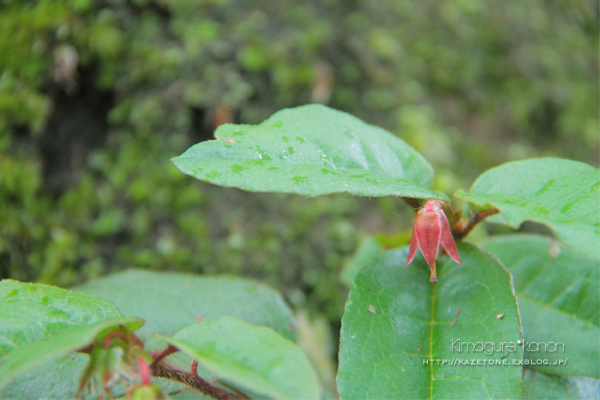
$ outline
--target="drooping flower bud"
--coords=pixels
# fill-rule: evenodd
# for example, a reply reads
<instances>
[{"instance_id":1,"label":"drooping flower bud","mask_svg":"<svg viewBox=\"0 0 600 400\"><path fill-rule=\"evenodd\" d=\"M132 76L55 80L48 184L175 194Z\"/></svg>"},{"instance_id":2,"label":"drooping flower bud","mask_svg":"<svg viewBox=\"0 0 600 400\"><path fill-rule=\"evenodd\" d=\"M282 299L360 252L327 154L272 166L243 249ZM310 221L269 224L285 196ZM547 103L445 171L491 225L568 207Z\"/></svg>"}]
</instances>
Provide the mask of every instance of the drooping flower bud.
<instances>
[{"instance_id":1,"label":"drooping flower bud","mask_svg":"<svg viewBox=\"0 0 600 400\"><path fill-rule=\"evenodd\" d=\"M441 202L436 200L429 200L425 206L418 211L414 225L409 250L408 258L406 266L410 264L414 258L419 247L424 258L431 268L430 282L435 283L437 282L436 268L435 264L438 254L440 244L451 258L456 262L462 266L453 236L452 235L449 222L442 208Z\"/></svg>"}]
</instances>

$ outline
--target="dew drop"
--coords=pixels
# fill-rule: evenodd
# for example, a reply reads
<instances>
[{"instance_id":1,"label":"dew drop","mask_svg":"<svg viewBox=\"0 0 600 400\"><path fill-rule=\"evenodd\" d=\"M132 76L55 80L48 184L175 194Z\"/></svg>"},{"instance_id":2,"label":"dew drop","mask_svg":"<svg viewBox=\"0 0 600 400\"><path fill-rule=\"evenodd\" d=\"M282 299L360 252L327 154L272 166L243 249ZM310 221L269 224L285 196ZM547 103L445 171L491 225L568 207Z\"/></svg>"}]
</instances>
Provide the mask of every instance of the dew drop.
<instances>
[{"instance_id":1,"label":"dew drop","mask_svg":"<svg viewBox=\"0 0 600 400\"><path fill-rule=\"evenodd\" d=\"M299 184L308 182L308 178L303 176L295 176L291 179L297 184Z\"/></svg>"},{"instance_id":2,"label":"dew drop","mask_svg":"<svg viewBox=\"0 0 600 400\"><path fill-rule=\"evenodd\" d=\"M230 166L232 172L237 173L241 173L245 168L242 166L238 164L234 164Z\"/></svg>"},{"instance_id":3,"label":"dew drop","mask_svg":"<svg viewBox=\"0 0 600 400\"><path fill-rule=\"evenodd\" d=\"M251 160L246 163L246 164L250 166L260 166L264 165L263 161L259 160Z\"/></svg>"},{"instance_id":4,"label":"dew drop","mask_svg":"<svg viewBox=\"0 0 600 400\"><path fill-rule=\"evenodd\" d=\"M208 179L213 179L218 177L222 174L221 173L215 170L212 170L208 173L207 173L205 177Z\"/></svg>"},{"instance_id":5,"label":"dew drop","mask_svg":"<svg viewBox=\"0 0 600 400\"><path fill-rule=\"evenodd\" d=\"M535 211L539 214L542 215L546 215L550 214L550 210L547 209L542 207L535 207Z\"/></svg>"},{"instance_id":6,"label":"dew drop","mask_svg":"<svg viewBox=\"0 0 600 400\"><path fill-rule=\"evenodd\" d=\"M571 203L569 203L564 206L560 209L560 212L564 214L568 213L573 207L575 204L575 202Z\"/></svg>"},{"instance_id":7,"label":"dew drop","mask_svg":"<svg viewBox=\"0 0 600 400\"><path fill-rule=\"evenodd\" d=\"M553 184L554 184L555 180L553 179L549 181L544 185L544 187L538 191L538 194L541 194L545 192L550 189Z\"/></svg>"}]
</instances>

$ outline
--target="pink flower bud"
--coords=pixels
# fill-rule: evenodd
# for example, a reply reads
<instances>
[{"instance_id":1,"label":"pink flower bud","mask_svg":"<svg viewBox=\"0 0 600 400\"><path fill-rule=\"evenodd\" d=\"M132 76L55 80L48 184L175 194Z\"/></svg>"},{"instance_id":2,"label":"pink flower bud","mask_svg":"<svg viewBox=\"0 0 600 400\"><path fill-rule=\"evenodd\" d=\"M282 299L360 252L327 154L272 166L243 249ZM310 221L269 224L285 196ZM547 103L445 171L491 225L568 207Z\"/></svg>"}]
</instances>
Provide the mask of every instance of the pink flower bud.
<instances>
[{"instance_id":1,"label":"pink flower bud","mask_svg":"<svg viewBox=\"0 0 600 400\"><path fill-rule=\"evenodd\" d=\"M431 271L430 282L435 283L437 282L436 268L435 264L437 257L440 243L450 258L462 266L453 236L452 235L449 222L442 208L441 202L436 200L429 200L425 206L418 211L415 222L411 239L408 258L406 266L410 264L414 258L419 247L426 262L430 265Z\"/></svg>"}]
</instances>

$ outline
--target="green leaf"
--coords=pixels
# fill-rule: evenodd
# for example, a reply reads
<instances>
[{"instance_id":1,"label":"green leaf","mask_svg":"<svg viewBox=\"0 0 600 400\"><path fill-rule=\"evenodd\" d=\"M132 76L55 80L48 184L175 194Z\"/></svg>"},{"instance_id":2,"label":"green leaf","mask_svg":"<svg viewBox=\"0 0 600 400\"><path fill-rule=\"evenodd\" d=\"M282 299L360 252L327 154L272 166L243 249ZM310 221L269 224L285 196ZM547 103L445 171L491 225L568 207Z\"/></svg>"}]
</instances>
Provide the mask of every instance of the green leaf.
<instances>
[{"instance_id":1,"label":"green leaf","mask_svg":"<svg viewBox=\"0 0 600 400\"><path fill-rule=\"evenodd\" d=\"M70 352L58 357L51 361L42 364L29 370L14 376L9 383L0 393L0 398L4 399L29 399L33 400L46 399L74 399L78 388L79 380L90 359L88 355L74 352Z\"/></svg>"},{"instance_id":2,"label":"green leaf","mask_svg":"<svg viewBox=\"0 0 600 400\"><path fill-rule=\"evenodd\" d=\"M600 381L589 377L569 377L548 375L528 369L524 369L525 398L533 400L552 399L558 400L573 399L596 399L600 398Z\"/></svg>"},{"instance_id":3,"label":"green leaf","mask_svg":"<svg viewBox=\"0 0 600 400\"><path fill-rule=\"evenodd\" d=\"M339 368L337 382L341 399L459 398L464 399L503 398L522 398L521 367L512 363L522 359L522 348L517 344L521 337L518 311L510 274L493 256L470 243L457 243L464 269L445 256L438 261L438 284L429 284L429 268L420 254L405 269L408 247L388 251L375 259L357 275L350 293L342 323ZM457 365L468 360L481 363L506 363L506 365ZM484 348L492 354L485 354Z\"/></svg>"},{"instance_id":4,"label":"green leaf","mask_svg":"<svg viewBox=\"0 0 600 400\"><path fill-rule=\"evenodd\" d=\"M5 354L0 360L0 390L15 376L30 369L60 356L68 352L76 350L85 346L93 342L97 336L114 328L121 326L140 327L144 321L133 318L121 318L107 321L98 322L91 325L73 326L67 328L49 338L39 341L27 343Z\"/></svg>"},{"instance_id":5,"label":"green leaf","mask_svg":"<svg viewBox=\"0 0 600 400\"><path fill-rule=\"evenodd\" d=\"M155 350L164 346L164 342L155 338L152 333L172 335L184 327L197 321L197 315L206 320L215 319L225 315L231 315L257 325L264 325L272 328L287 338L295 340L295 324L292 312L286 304L279 293L263 284L241 278L225 277L206 277L188 274L183 274L137 270L129 270L88 282L73 289L106 299L114 303L124 314L144 318L146 324L135 333L143 339L147 350ZM72 398L78 386L62 379L66 375L79 377L85 365L80 358L88 358L82 354L76 357L62 357L40 366L29 372L18 376L7 388L5 394L15 393L17 397L23 397L35 399L45 396L55 398ZM164 379L157 379L167 393L177 393L187 387ZM188 369L190 364L186 356L176 354L169 357L169 362L175 367ZM47 382L63 382L64 384L51 386ZM117 387L114 394L118 395L122 392ZM74 293L78 295L87 296L82 293ZM211 378L207 373L204 377Z\"/></svg>"},{"instance_id":6,"label":"green leaf","mask_svg":"<svg viewBox=\"0 0 600 400\"><path fill-rule=\"evenodd\" d=\"M484 241L482 245L497 256L500 260L513 274L522 317L525 342L533 343L538 342L544 344L539 346L535 344L525 348L525 357L535 363L529 367L548 373L566 375L585 375L600 377L600 266L598 260L589 259L574 252L567 246L562 246L549 238L531 235L510 235L494 237ZM556 366L550 365L560 359L567 359L566 365ZM560 345L555 349L547 345L552 342L564 344L564 352ZM549 365L543 365L546 359Z\"/></svg>"},{"instance_id":7,"label":"green leaf","mask_svg":"<svg viewBox=\"0 0 600 400\"><path fill-rule=\"evenodd\" d=\"M47 285L26 283L10 280L1 280L0 285L0 347L0 356L22 345L35 342L49 338L73 326L90 325L103 321L124 317L111 303L87 294L74 292Z\"/></svg>"},{"instance_id":8,"label":"green leaf","mask_svg":"<svg viewBox=\"0 0 600 400\"><path fill-rule=\"evenodd\" d=\"M60 356L89 344L99 335L112 328L123 325L132 330L139 328L144 322L138 319L126 318L110 303L88 294L79 293L47 285L27 283L10 280L1 280L0 285L0 355L0 386L4 387L19 374L27 374L31 369L54 363ZM33 378L41 383L38 375ZM12 391L12 383L6 390ZM18 391L22 396L26 391ZM61 371L55 371L60 375Z\"/></svg>"},{"instance_id":9,"label":"green leaf","mask_svg":"<svg viewBox=\"0 0 600 400\"><path fill-rule=\"evenodd\" d=\"M481 206L492 205L501 211L503 215L491 217L490 222L503 222L515 228L525 221L530 220L548 225L560 240L568 244L578 251L595 258L600 258L600 215L598 211L600 207L600 171L584 163L555 158L543 158L507 163L487 171L474 182L469 194L461 190L455 193L456 196Z\"/></svg>"},{"instance_id":10,"label":"green leaf","mask_svg":"<svg viewBox=\"0 0 600 400\"><path fill-rule=\"evenodd\" d=\"M227 124L219 126L215 133L216 140L197 144L172 161L181 171L198 179L223 186L234 187L250 191L295 193L311 197L332 193L346 192L361 196L397 196L415 198L447 199L445 195L435 193L427 189L431 184L433 175L432 168L419 153L400 139L378 127L370 125L351 115L319 105L308 105L296 108L281 110L257 126Z\"/></svg>"},{"instance_id":11,"label":"green leaf","mask_svg":"<svg viewBox=\"0 0 600 400\"><path fill-rule=\"evenodd\" d=\"M189 274L135 270L130 270L95 280L74 289L109 300L117 306L124 314L142 318L147 322L139 332L140 337L152 338L150 334L159 333L171 336L183 328L197 321L197 315L204 320L212 320L227 315L242 319L255 325L268 326L290 340L296 339L293 314L279 293L266 285L247 279L223 276L208 277Z\"/></svg>"},{"instance_id":12,"label":"green leaf","mask_svg":"<svg viewBox=\"0 0 600 400\"><path fill-rule=\"evenodd\" d=\"M173 400L210 400L213 398L211 397L193 389L189 389L173 394L169 394L169 397Z\"/></svg>"},{"instance_id":13,"label":"green leaf","mask_svg":"<svg viewBox=\"0 0 600 400\"><path fill-rule=\"evenodd\" d=\"M304 354L297 345L268 328L255 326L231 317L224 317L217 320L200 322L189 326L181 330L172 338L161 336L159 337L191 356L201 365L212 372L221 380L258 394L278 399L318 399L320 395L318 381Z\"/></svg>"},{"instance_id":14,"label":"green leaf","mask_svg":"<svg viewBox=\"0 0 600 400\"><path fill-rule=\"evenodd\" d=\"M376 239L371 236L365 236L361 241L355 253L350 260L344 267L340 275L341 281L349 287L352 287L353 281L355 277L363 267L367 265L371 260L382 252L384 248Z\"/></svg>"},{"instance_id":15,"label":"green leaf","mask_svg":"<svg viewBox=\"0 0 600 400\"><path fill-rule=\"evenodd\" d=\"M5 399L74 399L78 388L79 381L90 359L88 355L84 354L71 352L29 370L14 377L8 385L1 393L0 398ZM166 393L179 393L187 389L178 399L205 399L210 397L204 397L198 392L176 382L161 378L153 378L154 381L158 382ZM125 385L119 384L112 388L115 398L125 398ZM185 366L190 368L189 363Z\"/></svg>"}]
</instances>

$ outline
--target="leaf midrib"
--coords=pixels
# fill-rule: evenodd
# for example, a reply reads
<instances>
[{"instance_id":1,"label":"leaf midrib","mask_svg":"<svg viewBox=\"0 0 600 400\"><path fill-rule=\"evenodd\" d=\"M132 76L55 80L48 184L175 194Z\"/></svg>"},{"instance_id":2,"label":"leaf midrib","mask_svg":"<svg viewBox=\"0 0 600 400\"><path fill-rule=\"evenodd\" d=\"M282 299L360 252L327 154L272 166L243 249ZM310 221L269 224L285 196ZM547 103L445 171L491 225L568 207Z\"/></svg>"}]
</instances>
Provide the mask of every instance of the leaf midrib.
<instances>
[{"instance_id":1,"label":"leaf midrib","mask_svg":"<svg viewBox=\"0 0 600 400\"><path fill-rule=\"evenodd\" d=\"M430 399L433 399L433 389L434 373L433 369L434 365L433 360L433 341L434 327L436 323L435 320L435 308L436 288L437 284L433 284L431 295L431 315L429 323L430 327L429 338L429 354L430 376Z\"/></svg>"}]
</instances>

